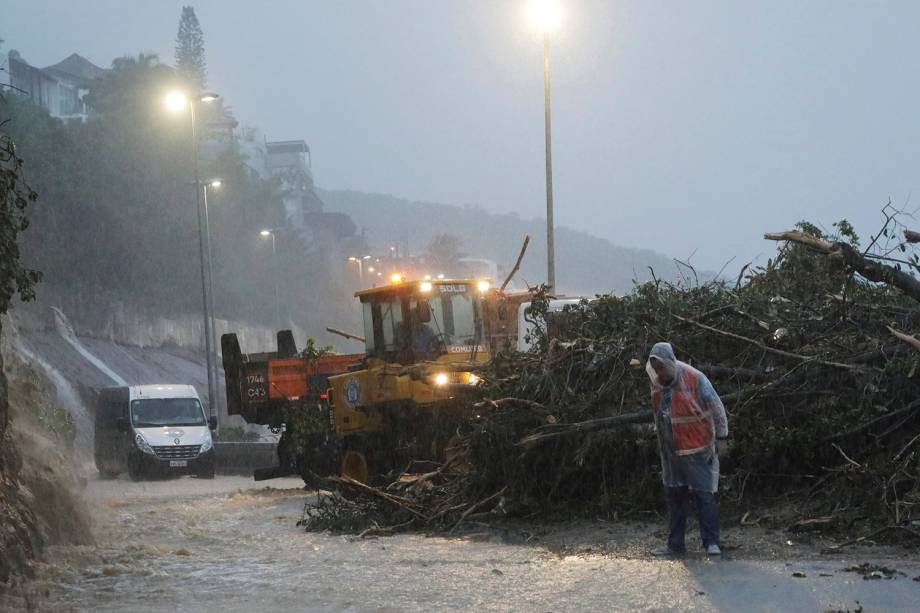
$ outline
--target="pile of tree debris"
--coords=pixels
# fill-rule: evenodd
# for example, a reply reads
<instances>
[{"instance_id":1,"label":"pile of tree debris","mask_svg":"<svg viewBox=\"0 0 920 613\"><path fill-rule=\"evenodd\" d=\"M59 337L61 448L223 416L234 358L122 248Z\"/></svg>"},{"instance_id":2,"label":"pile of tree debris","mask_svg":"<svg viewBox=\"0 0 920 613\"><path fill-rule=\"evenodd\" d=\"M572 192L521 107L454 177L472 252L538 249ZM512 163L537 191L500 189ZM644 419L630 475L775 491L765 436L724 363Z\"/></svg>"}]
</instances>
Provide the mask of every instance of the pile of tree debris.
<instances>
[{"instance_id":1,"label":"pile of tree debris","mask_svg":"<svg viewBox=\"0 0 920 613\"><path fill-rule=\"evenodd\" d=\"M920 328L920 281L910 273L920 271L910 232L903 241L896 215L887 210L885 227L863 249L848 222L835 223L833 237L804 222L796 230L764 237L779 242L778 254L761 267L742 271L736 282L699 282L692 267L681 263L681 280L646 283L624 297L606 295L570 308L551 320L550 334L539 339L539 352L500 354L482 373L487 399L477 404L462 433L464 453L426 471L391 475L388 485L375 487L335 478L338 492L306 510L303 523L309 529L383 533L409 529L454 530L463 525L509 516L551 518L586 516L626 517L662 508L657 445L648 401L649 383L644 367L648 350L656 341L671 341L679 358L706 372L721 395L729 415L732 447L722 460L721 502L726 515L747 521L778 508L788 510L782 520L799 530L848 529L857 524L906 535L920 544L920 404L920 341L909 332ZM540 296L533 310L546 312L546 299Z\"/></svg>"}]
</instances>

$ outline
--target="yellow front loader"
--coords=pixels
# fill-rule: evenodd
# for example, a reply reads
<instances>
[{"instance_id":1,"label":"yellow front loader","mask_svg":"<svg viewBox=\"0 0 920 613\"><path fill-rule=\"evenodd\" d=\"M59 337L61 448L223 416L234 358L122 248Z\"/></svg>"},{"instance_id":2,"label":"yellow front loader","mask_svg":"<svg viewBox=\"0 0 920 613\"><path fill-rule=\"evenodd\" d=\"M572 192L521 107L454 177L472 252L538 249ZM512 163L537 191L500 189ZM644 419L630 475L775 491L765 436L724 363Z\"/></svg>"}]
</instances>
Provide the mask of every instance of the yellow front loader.
<instances>
[{"instance_id":1,"label":"yellow front loader","mask_svg":"<svg viewBox=\"0 0 920 613\"><path fill-rule=\"evenodd\" d=\"M476 367L490 360L493 350L490 331L499 328L498 321L516 322L516 306L502 310L503 318L498 316L498 302L507 299L483 280L469 279L402 281L397 279L385 286L356 293L363 310L366 357L358 369L331 377L329 395L336 435L341 445L341 473L362 481L394 468L405 468L410 461L442 461L449 455L459 427L469 416L469 409L475 400L480 379L475 373Z\"/></svg>"}]
</instances>

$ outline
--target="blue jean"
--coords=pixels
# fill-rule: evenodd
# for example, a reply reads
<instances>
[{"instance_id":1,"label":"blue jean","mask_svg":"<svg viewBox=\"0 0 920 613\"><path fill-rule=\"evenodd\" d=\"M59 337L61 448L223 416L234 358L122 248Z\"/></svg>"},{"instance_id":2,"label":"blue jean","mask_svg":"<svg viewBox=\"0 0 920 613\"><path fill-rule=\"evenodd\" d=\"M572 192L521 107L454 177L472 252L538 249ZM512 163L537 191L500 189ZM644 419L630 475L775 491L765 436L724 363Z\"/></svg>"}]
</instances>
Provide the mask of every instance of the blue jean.
<instances>
[{"instance_id":1,"label":"blue jean","mask_svg":"<svg viewBox=\"0 0 920 613\"><path fill-rule=\"evenodd\" d=\"M703 546L720 545L720 533L717 502L712 492L690 490L686 487L665 487L669 516L669 534L667 544L670 549L677 552L682 552L686 550L685 539L686 523L689 510L689 493L692 491L695 497Z\"/></svg>"}]
</instances>

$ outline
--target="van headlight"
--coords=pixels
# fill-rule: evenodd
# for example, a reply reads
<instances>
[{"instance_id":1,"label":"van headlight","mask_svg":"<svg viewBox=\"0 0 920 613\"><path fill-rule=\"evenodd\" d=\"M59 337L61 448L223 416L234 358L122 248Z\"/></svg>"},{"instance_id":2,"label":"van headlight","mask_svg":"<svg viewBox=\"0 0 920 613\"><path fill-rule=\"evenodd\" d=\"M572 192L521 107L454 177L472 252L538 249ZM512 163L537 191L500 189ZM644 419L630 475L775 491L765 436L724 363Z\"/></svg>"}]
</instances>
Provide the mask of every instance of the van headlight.
<instances>
[{"instance_id":1,"label":"van headlight","mask_svg":"<svg viewBox=\"0 0 920 613\"><path fill-rule=\"evenodd\" d=\"M152 455L156 455L153 449L142 435L143 434L137 433L135 439L135 443L137 447L141 452Z\"/></svg>"},{"instance_id":2,"label":"van headlight","mask_svg":"<svg viewBox=\"0 0 920 613\"><path fill-rule=\"evenodd\" d=\"M212 437L208 436L200 446L199 453L202 454L212 449L213 445Z\"/></svg>"}]
</instances>

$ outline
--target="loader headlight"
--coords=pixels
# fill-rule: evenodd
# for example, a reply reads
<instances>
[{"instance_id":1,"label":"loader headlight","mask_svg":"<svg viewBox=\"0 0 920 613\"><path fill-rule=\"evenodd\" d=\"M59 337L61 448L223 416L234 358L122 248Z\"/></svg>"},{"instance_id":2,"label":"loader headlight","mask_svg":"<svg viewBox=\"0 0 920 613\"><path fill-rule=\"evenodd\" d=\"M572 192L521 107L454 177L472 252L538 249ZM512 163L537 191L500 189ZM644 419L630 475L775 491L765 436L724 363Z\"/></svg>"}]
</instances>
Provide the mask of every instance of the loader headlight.
<instances>
[{"instance_id":1,"label":"loader headlight","mask_svg":"<svg viewBox=\"0 0 920 613\"><path fill-rule=\"evenodd\" d=\"M153 449L142 435L143 434L137 433L135 439L135 443L138 449L142 452L147 454L154 455L155 453Z\"/></svg>"},{"instance_id":2,"label":"loader headlight","mask_svg":"<svg viewBox=\"0 0 920 613\"><path fill-rule=\"evenodd\" d=\"M435 375L434 380L435 384L439 386L445 386L449 381L449 376L445 373L439 373Z\"/></svg>"}]
</instances>

